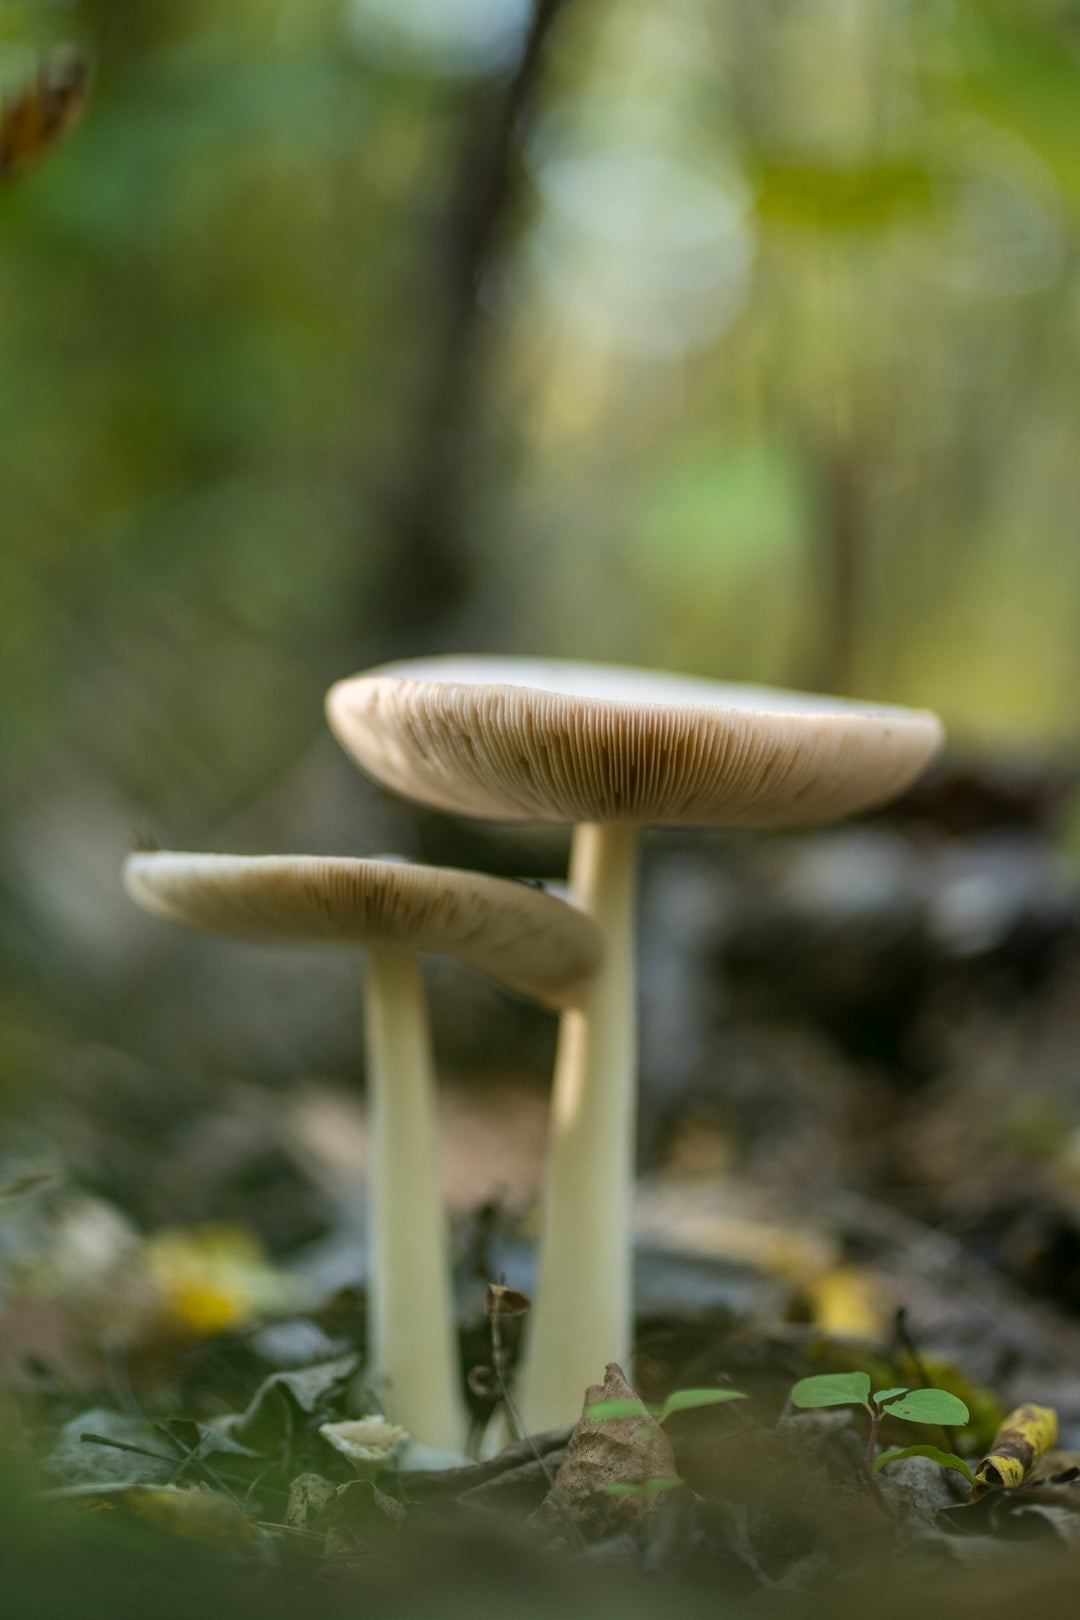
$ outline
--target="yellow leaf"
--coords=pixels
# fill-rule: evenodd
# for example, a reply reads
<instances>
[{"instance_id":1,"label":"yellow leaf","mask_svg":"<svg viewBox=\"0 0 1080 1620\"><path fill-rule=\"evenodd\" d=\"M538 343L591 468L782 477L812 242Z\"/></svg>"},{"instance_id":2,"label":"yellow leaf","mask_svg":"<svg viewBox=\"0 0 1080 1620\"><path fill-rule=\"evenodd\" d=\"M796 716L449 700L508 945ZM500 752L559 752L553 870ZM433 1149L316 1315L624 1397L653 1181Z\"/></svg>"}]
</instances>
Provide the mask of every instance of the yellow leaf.
<instances>
[{"instance_id":1,"label":"yellow leaf","mask_svg":"<svg viewBox=\"0 0 1080 1620\"><path fill-rule=\"evenodd\" d=\"M239 1506L224 1495L201 1489L165 1485L131 1484L89 1488L81 1487L56 1493L99 1510L121 1510L171 1535L212 1545L233 1546L249 1542L256 1537L256 1528Z\"/></svg>"},{"instance_id":2,"label":"yellow leaf","mask_svg":"<svg viewBox=\"0 0 1080 1620\"><path fill-rule=\"evenodd\" d=\"M190 1335L212 1336L286 1304L292 1288L291 1280L271 1266L254 1235L242 1227L220 1224L188 1229L159 1231L145 1241L143 1252L145 1264L157 1294L160 1313L168 1323Z\"/></svg>"},{"instance_id":3,"label":"yellow leaf","mask_svg":"<svg viewBox=\"0 0 1080 1620\"><path fill-rule=\"evenodd\" d=\"M1014 1489L1022 1483L1044 1454L1056 1445L1058 1437L1058 1423L1056 1411L1047 1407L1028 1404L1018 1408L1006 1416L998 1430L988 1454L977 1466L972 1497L976 1499L992 1489Z\"/></svg>"},{"instance_id":4,"label":"yellow leaf","mask_svg":"<svg viewBox=\"0 0 1080 1620\"><path fill-rule=\"evenodd\" d=\"M826 1271L811 1283L808 1289L815 1323L831 1336L874 1340L881 1336L885 1323L886 1315L880 1287L868 1271L853 1266L838 1266Z\"/></svg>"}]
</instances>

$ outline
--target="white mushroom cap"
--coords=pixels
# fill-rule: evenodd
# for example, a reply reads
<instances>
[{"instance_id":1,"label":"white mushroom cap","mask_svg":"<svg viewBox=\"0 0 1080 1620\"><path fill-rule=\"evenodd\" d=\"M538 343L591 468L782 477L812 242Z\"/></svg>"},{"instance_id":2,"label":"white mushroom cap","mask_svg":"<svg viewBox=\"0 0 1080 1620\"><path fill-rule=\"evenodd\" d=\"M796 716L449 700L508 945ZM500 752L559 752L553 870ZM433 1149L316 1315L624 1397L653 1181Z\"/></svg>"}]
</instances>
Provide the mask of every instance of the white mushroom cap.
<instances>
[{"instance_id":1,"label":"white mushroom cap","mask_svg":"<svg viewBox=\"0 0 1080 1620\"><path fill-rule=\"evenodd\" d=\"M127 893L146 911L199 931L251 940L371 943L452 955L499 982L551 1007L573 1004L582 985L598 968L602 950L596 926L583 911L527 884L463 871L390 860L300 856L242 856L157 851L130 855L123 869Z\"/></svg>"},{"instance_id":2,"label":"white mushroom cap","mask_svg":"<svg viewBox=\"0 0 1080 1620\"><path fill-rule=\"evenodd\" d=\"M794 826L834 820L889 800L915 780L941 744L943 732L936 715L919 711L613 666L521 659L447 657L391 663L335 684L326 698L329 724L352 758L381 783L405 796L450 811L493 819L741 827Z\"/></svg>"},{"instance_id":3,"label":"white mushroom cap","mask_svg":"<svg viewBox=\"0 0 1080 1620\"><path fill-rule=\"evenodd\" d=\"M403 1446L409 1437L406 1428L389 1422L380 1415L374 1414L360 1419L321 1423L319 1433L332 1447L349 1460L363 1477L373 1477Z\"/></svg>"}]
</instances>

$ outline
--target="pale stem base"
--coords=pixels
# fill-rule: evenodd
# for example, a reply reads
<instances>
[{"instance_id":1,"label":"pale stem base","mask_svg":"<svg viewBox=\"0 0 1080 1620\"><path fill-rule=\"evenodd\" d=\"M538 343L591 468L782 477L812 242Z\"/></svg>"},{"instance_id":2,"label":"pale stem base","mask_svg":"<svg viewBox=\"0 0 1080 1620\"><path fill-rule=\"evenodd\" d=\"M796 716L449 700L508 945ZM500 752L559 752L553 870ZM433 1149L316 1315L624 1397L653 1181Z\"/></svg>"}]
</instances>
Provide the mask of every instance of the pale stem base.
<instances>
[{"instance_id":1,"label":"pale stem base","mask_svg":"<svg viewBox=\"0 0 1080 1620\"><path fill-rule=\"evenodd\" d=\"M605 941L604 964L584 993L580 1006L562 1015L552 1098L550 1150L534 1307L528 1326L519 1404L524 1424L534 1433L573 1422L580 1414L586 1387L602 1380L606 1363L627 1357L632 1347L632 1229L637 1090L636 1062L635 915L639 830L631 826L587 824L575 831L570 870L572 898L596 920Z\"/></svg>"},{"instance_id":2,"label":"pale stem base","mask_svg":"<svg viewBox=\"0 0 1080 1620\"><path fill-rule=\"evenodd\" d=\"M429 1447L460 1451L464 1445L466 1422L460 1384L451 1281L449 1237L439 1185L432 1046L425 998L415 953L384 946L370 949L366 993L366 1027L369 1057L368 1102L370 1123L369 1200L369 1362L389 1417Z\"/></svg>"}]
</instances>

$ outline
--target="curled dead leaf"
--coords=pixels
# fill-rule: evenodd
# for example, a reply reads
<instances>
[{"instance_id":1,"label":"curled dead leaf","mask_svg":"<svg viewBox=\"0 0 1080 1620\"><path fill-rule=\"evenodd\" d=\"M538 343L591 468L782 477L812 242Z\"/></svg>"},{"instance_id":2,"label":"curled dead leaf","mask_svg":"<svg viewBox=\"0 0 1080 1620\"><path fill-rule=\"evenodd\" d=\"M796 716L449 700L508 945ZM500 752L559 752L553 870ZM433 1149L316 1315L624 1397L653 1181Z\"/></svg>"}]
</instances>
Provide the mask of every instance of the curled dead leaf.
<instances>
[{"instance_id":1,"label":"curled dead leaf","mask_svg":"<svg viewBox=\"0 0 1080 1620\"><path fill-rule=\"evenodd\" d=\"M1007 1415L1000 1426L988 1453L976 1467L972 1499L976 1500L990 1490L1014 1489L1023 1483L1045 1454L1056 1446L1058 1435L1057 1413L1051 1408L1026 1403Z\"/></svg>"},{"instance_id":2,"label":"curled dead leaf","mask_svg":"<svg viewBox=\"0 0 1080 1620\"><path fill-rule=\"evenodd\" d=\"M524 1316L531 1308L531 1301L524 1295L501 1284L489 1284L485 1298L485 1315L491 1320L502 1318Z\"/></svg>"},{"instance_id":3,"label":"curled dead leaf","mask_svg":"<svg viewBox=\"0 0 1080 1620\"><path fill-rule=\"evenodd\" d=\"M671 1443L616 1364L608 1364L603 1385L591 1386L585 1395L584 1414L570 1435L564 1460L544 1501L528 1520L529 1525L561 1541L576 1536L588 1541L622 1533L641 1535L669 1486L662 1492L650 1487L652 1481L677 1479L678 1469ZM588 1414L598 1406L624 1415L597 1418Z\"/></svg>"}]
</instances>

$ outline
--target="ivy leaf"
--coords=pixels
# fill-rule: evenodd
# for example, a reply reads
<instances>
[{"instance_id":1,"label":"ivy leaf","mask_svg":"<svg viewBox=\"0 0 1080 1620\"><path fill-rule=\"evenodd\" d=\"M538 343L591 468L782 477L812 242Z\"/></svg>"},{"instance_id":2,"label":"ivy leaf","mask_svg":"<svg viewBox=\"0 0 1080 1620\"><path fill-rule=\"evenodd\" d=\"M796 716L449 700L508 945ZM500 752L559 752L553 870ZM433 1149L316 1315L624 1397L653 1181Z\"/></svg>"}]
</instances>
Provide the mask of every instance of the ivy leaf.
<instances>
[{"instance_id":1,"label":"ivy leaf","mask_svg":"<svg viewBox=\"0 0 1080 1620\"><path fill-rule=\"evenodd\" d=\"M813 1409L846 1404L861 1404L869 1409L870 1377L862 1371L845 1374L829 1374L812 1376L798 1381L791 1390L791 1400L796 1407Z\"/></svg>"},{"instance_id":2,"label":"ivy leaf","mask_svg":"<svg viewBox=\"0 0 1080 1620\"><path fill-rule=\"evenodd\" d=\"M928 1457L945 1468L954 1470L962 1474L969 1482L974 1483L974 1477L967 1463L955 1454L946 1452L928 1444L916 1444L908 1447L891 1449L881 1454L875 1461L873 1471L877 1473L890 1462L915 1455Z\"/></svg>"},{"instance_id":3,"label":"ivy leaf","mask_svg":"<svg viewBox=\"0 0 1080 1620\"><path fill-rule=\"evenodd\" d=\"M646 1406L637 1399L616 1398L592 1403L585 1410L585 1417L592 1421L603 1421L656 1415L659 1409Z\"/></svg>"},{"instance_id":4,"label":"ivy leaf","mask_svg":"<svg viewBox=\"0 0 1080 1620\"><path fill-rule=\"evenodd\" d=\"M665 1401L659 1419L661 1423L672 1413L747 1398L744 1392L730 1389L689 1388L673 1392Z\"/></svg>"},{"instance_id":5,"label":"ivy leaf","mask_svg":"<svg viewBox=\"0 0 1080 1620\"><path fill-rule=\"evenodd\" d=\"M969 1422L969 1411L964 1401L946 1391L934 1388L911 1390L896 1400L890 1401L886 1409L889 1415L914 1422L950 1426L960 1426Z\"/></svg>"}]
</instances>

